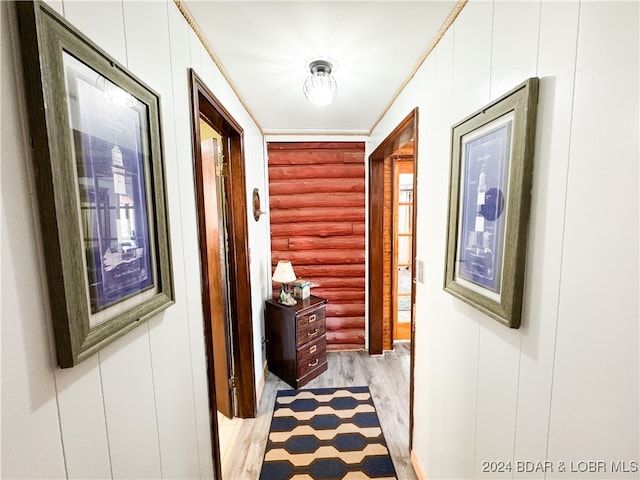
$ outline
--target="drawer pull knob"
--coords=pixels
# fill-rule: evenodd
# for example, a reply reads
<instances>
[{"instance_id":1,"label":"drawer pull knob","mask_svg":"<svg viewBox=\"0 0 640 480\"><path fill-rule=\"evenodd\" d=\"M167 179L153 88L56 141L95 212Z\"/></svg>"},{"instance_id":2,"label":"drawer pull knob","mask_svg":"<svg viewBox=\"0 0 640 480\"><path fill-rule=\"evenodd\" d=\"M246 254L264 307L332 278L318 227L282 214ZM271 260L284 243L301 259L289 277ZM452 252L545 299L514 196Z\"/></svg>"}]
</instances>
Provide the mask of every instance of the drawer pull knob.
<instances>
[{"instance_id":1,"label":"drawer pull knob","mask_svg":"<svg viewBox=\"0 0 640 480\"><path fill-rule=\"evenodd\" d=\"M310 323L315 322L317 317L316 318L316 314L313 314L308 317L308 322Z\"/></svg>"},{"instance_id":2,"label":"drawer pull knob","mask_svg":"<svg viewBox=\"0 0 640 480\"><path fill-rule=\"evenodd\" d=\"M309 367L314 367L319 364L319 360L318 358L313 362L308 364Z\"/></svg>"},{"instance_id":3,"label":"drawer pull knob","mask_svg":"<svg viewBox=\"0 0 640 480\"><path fill-rule=\"evenodd\" d=\"M314 353L317 349L317 345L314 345L310 347L310 354Z\"/></svg>"},{"instance_id":4,"label":"drawer pull knob","mask_svg":"<svg viewBox=\"0 0 640 480\"><path fill-rule=\"evenodd\" d=\"M308 334L306 334L310 337L314 337L313 336L317 335L318 331L318 329L314 329L313 332L308 332Z\"/></svg>"}]
</instances>

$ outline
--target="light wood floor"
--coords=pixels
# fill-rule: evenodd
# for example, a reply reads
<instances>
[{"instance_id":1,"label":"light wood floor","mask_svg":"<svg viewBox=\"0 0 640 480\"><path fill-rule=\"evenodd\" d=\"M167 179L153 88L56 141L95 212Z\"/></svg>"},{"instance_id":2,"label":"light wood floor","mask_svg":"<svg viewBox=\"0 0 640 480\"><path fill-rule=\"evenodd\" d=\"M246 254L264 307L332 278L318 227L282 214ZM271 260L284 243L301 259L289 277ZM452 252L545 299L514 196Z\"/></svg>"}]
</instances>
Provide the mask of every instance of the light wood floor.
<instances>
[{"instance_id":1,"label":"light wood floor","mask_svg":"<svg viewBox=\"0 0 640 480\"><path fill-rule=\"evenodd\" d=\"M416 478L410 459L409 446L409 369L410 361L409 344L400 342L393 351L372 358L366 351L328 352L328 370L303 388L339 387L369 385L384 434L399 480L411 480ZM265 386L259 404L256 418L240 420L234 444L226 454L223 463L223 480L251 480L259 478L268 433L277 390L293 388L269 372L265 381Z\"/></svg>"}]
</instances>

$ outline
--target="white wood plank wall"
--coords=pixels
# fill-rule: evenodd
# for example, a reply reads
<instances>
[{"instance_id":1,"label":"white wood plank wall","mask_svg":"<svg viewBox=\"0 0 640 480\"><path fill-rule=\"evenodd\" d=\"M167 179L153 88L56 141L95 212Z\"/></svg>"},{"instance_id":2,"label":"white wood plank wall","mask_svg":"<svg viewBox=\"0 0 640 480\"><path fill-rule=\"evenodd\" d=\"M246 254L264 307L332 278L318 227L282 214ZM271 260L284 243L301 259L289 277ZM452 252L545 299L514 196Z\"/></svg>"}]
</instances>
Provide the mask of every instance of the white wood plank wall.
<instances>
[{"instance_id":1,"label":"white wood plank wall","mask_svg":"<svg viewBox=\"0 0 640 480\"><path fill-rule=\"evenodd\" d=\"M2 478L79 478L152 478L211 479L213 475L207 393L199 262L192 159L188 68L192 66L244 130L244 150L247 167L247 204L254 186L266 192L263 137L175 5L171 0L147 2L116 1L52 2L52 6L82 32L160 94L176 304L78 366L64 371L57 368L46 290L35 203L33 173L27 140L27 124L14 5L1 1L2 29L2 283ZM262 300L270 290L267 222L250 222L249 231L254 322L256 382L260 381L264 356L261 350Z\"/></svg>"},{"instance_id":2,"label":"white wood plank wall","mask_svg":"<svg viewBox=\"0 0 640 480\"><path fill-rule=\"evenodd\" d=\"M639 187L638 95L640 46L638 2L520 2L471 0L372 134L368 152L372 151L415 105L419 105L417 258L424 262L425 282L417 284L416 331L416 396L421 402L415 413L414 452L428 478L639 478L631 462L639 460L639 257L638 253ZM449 173L451 126L531 76L541 77L523 321L520 330L509 330L442 291ZM518 472L514 461L551 461L554 472ZM570 462L605 461L607 472L569 471ZM507 472L483 472L482 461L512 461L513 469ZM626 462L628 472L612 472L611 461ZM568 472L557 472L560 461L564 461Z\"/></svg>"}]
</instances>

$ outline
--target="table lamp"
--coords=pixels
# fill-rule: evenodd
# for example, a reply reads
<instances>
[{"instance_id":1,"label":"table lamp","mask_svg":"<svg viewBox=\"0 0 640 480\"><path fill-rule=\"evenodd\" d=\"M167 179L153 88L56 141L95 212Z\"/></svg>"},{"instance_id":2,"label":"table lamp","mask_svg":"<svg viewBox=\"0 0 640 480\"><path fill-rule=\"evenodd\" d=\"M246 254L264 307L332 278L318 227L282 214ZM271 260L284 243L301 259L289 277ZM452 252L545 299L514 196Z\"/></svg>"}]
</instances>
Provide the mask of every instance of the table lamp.
<instances>
[{"instance_id":1,"label":"table lamp","mask_svg":"<svg viewBox=\"0 0 640 480\"><path fill-rule=\"evenodd\" d=\"M280 303L291 306L297 303L295 299L290 293L288 284L294 282L296 278L291 262L288 260L280 260L277 265L272 277L272 281L282 283L280 294L278 299Z\"/></svg>"}]
</instances>

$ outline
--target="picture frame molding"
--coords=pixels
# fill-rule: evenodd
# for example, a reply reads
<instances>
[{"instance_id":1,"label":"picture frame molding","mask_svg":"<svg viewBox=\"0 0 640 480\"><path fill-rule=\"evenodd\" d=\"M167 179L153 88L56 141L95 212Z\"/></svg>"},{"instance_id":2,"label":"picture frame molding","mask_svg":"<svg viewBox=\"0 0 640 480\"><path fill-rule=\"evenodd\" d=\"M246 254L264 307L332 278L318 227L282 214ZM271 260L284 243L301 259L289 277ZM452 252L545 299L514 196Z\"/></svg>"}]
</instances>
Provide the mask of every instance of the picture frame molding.
<instances>
[{"instance_id":1,"label":"picture frame molding","mask_svg":"<svg viewBox=\"0 0 640 480\"><path fill-rule=\"evenodd\" d=\"M532 77L451 127L451 152L449 198L444 282L444 290L509 328L519 328L521 324L527 237L530 211L539 78ZM456 272L459 253L460 216L463 205L460 197L463 141L463 137L511 113L513 114L511 154L509 160L508 191L504 198L506 218L505 234L502 251L502 262L501 287L498 296L480 284L470 288L460 281Z\"/></svg>"},{"instance_id":2,"label":"picture frame molding","mask_svg":"<svg viewBox=\"0 0 640 480\"><path fill-rule=\"evenodd\" d=\"M162 139L160 96L43 2L16 2L20 34L20 40L32 153L34 165L40 224L51 315L54 331L58 363L61 368L73 367L155 315L171 306L175 301L166 192L166 183ZM107 319L92 327L88 324L91 310L87 293L87 266L82 235L82 220L80 216L80 198L74 149L70 128L63 60L63 51L68 53L133 96L147 107L147 125L142 125L141 135L147 135L149 152L143 158L146 193L144 199L149 226L149 243L154 245L151 260L155 266L154 294L148 298L111 314L107 311Z\"/></svg>"}]
</instances>

